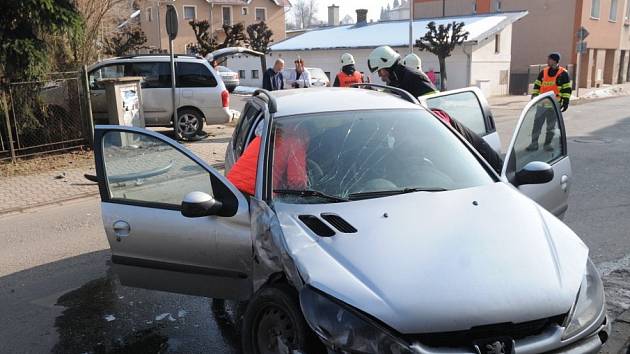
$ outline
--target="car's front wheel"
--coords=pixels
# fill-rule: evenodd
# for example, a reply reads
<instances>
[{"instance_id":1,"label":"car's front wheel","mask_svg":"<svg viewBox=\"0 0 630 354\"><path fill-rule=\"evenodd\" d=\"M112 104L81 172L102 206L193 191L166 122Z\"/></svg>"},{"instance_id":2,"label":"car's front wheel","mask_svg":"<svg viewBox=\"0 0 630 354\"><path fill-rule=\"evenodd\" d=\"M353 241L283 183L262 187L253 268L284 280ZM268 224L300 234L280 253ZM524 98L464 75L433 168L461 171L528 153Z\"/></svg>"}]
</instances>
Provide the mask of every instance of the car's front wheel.
<instances>
[{"instance_id":1,"label":"car's front wheel","mask_svg":"<svg viewBox=\"0 0 630 354\"><path fill-rule=\"evenodd\" d=\"M178 130L182 139L191 140L198 136L202 134L204 122L203 116L195 110L191 109L182 109L178 111L178 117L176 123L179 129Z\"/></svg>"},{"instance_id":2,"label":"car's front wheel","mask_svg":"<svg viewBox=\"0 0 630 354\"><path fill-rule=\"evenodd\" d=\"M326 350L308 326L299 307L297 292L287 284L278 284L266 287L258 291L248 305L244 315L242 328L242 344L243 352L247 354L278 354L291 353L295 350L305 353L320 353Z\"/></svg>"}]
</instances>

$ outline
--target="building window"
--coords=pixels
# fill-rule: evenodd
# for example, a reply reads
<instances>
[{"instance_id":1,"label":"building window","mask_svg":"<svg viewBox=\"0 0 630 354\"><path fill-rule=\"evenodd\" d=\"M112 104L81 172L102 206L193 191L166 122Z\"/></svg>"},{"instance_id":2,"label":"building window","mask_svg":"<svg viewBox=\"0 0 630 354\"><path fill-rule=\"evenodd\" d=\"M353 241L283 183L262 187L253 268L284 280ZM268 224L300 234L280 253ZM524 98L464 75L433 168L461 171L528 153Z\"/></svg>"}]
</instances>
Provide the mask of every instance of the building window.
<instances>
[{"instance_id":1,"label":"building window","mask_svg":"<svg viewBox=\"0 0 630 354\"><path fill-rule=\"evenodd\" d=\"M501 10L501 2L500 0L496 0L495 5L495 10L496 12L500 12Z\"/></svg>"},{"instance_id":2,"label":"building window","mask_svg":"<svg viewBox=\"0 0 630 354\"><path fill-rule=\"evenodd\" d=\"M500 34L496 34L495 37L495 54L499 54L501 49L500 47L501 43L501 38Z\"/></svg>"},{"instance_id":3,"label":"building window","mask_svg":"<svg viewBox=\"0 0 630 354\"><path fill-rule=\"evenodd\" d=\"M147 22L152 22L152 7L151 9L150 7L146 9L146 16Z\"/></svg>"},{"instance_id":4,"label":"building window","mask_svg":"<svg viewBox=\"0 0 630 354\"><path fill-rule=\"evenodd\" d=\"M599 19L600 13L600 0L592 0L591 11L591 18L598 19Z\"/></svg>"},{"instance_id":5,"label":"building window","mask_svg":"<svg viewBox=\"0 0 630 354\"><path fill-rule=\"evenodd\" d=\"M609 21L616 22L617 18L618 4L618 0L611 0L611 5L609 15Z\"/></svg>"},{"instance_id":6,"label":"building window","mask_svg":"<svg viewBox=\"0 0 630 354\"><path fill-rule=\"evenodd\" d=\"M231 26L232 24L232 7L228 6L224 6L223 8L222 6L222 21L223 25L227 25Z\"/></svg>"},{"instance_id":7,"label":"building window","mask_svg":"<svg viewBox=\"0 0 630 354\"><path fill-rule=\"evenodd\" d=\"M257 70L252 70L251 75L252 73L251 77L252 75L252 79L258 79L259 77L259 71Z\"/></svg>"},{"instance_id":8,"label":"building window","mask_svg":"<svg viewBox=\"0 0 630 354\"><path fill-rule=\"evenodd\" d=\"M183 6L183 19L191 21L196 19L196 6Z\"/></svg>"},{"instance_id":9,"label":"building window","mask_svg":"<svg viewBox=\"0 0 630 354\"><path fill-rule=\"evenodd\" d=\"M248 14L248 8L246 7L242 7L242 11L241 12L242 16L247 16Z\"/></svg>"},{"instance_id":10,"label":"building window","mask_svg":"<svg viewBox=\"0 0 630 354\"><path fill-rule=\"evenodd\" d=\"M266 13L266 8L257 8L255 9L256 21L259 22L266 21L267 18Z\"/></svg>"},{"instance_id":11,"label":"building window","mask_svg":"<svg viewBox=\"0 0 630 354\"><path fill-rule=\"evenodd\" d=\"M238 73L239 74L239 78L244 79L245 79L246 73L246 71L244 70L239 70Z\"/></svg>"},{"instance_id":12,"label":"building window","mask_svg":"<svg viewBox=\"0 0 630 354\"><path fill-rule=\"evenodd\" d=\"M475 14L477 13L477 0L473 0L472 5L472 13Z\"/></svg>"}]
</instances>

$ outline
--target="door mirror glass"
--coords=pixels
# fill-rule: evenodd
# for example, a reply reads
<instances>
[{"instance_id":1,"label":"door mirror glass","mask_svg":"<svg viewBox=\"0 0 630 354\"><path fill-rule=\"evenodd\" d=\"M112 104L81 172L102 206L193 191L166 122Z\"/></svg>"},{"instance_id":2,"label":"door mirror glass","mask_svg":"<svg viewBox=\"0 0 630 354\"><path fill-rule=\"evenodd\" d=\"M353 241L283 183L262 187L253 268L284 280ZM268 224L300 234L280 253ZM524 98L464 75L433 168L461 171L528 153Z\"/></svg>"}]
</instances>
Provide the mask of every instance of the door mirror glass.
<instances>
[{"instance_id":1,"label":"door mirror glass","mask_svg":"<svg viewBox=\"0 0 630 354\"><path fill-rule=\"evenodd\" d=\"M183 216L193 218L214 215L218 214L222 208L222 203L216 200L207 193L195 191L186 195L181 205L181 212Z\"/></svg>"},{"instance_id":2,"label":"door mirror glass","mask_svg":"<svg viewBox=\"0 0 630 354\"><path fill-rule=\"evenodd\" d=\"M525 166L534 161L541 161L552 165L558 160L565 155L566 150L565 145L565 141L562 135L560 117L557 107L553 101L554 98L550 96L540 100L526 112L521 125L514 142L513 150L515 161L515 171L519 171L523 170Z\"/></svg>"},{"instance_id":3,"label":"door mirror glass","mask_svg":"<svg viewBox=\"0 0 630 354\"><path fill-rule=\"evenodd\" d=\"M426 98L426 103L429 108L435 108L442 109L459 122L479 135L484 136L487 132L484 111L475 93L471 91L462 92Z\"/></svg>"},{"instance_id":4,"label":"door mirror glass","mask_svg":"<svg viewBox=\"0 0 630 354\"><path fill-rule=\"evenodd\" d=\"M554 171L552 166L547 163L539 161L534 161L529 163L520 170L516 175L516 180L518 185L537 184L542 184L547 183L553 180L554 175Z\"/></svg>"},{"instance_id":5,"label":"door mirror glass","mask_svg":"<svg viewBox=\"0 0 630 354\"><path fill-rule=\"evenodd\" d=\"M210 173L195 161L174 147L155 137L135 132L107 131L103 137L103 159L108 193L111 200L146 206L179 209L182 201L188 193L195 191L202 191L209 195L213 195Z\"/></svg>"}]
</instances>

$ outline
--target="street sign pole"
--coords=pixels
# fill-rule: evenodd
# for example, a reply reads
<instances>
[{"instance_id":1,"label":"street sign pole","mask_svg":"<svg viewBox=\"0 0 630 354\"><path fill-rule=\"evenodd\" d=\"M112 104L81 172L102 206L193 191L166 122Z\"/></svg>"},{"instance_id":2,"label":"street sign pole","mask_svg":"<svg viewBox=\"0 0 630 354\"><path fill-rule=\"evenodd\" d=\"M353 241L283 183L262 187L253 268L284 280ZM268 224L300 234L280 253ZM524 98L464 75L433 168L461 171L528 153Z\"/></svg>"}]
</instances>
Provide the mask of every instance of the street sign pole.
<instances>
[{"instance_id":1,"label":"street sign pole","mask_svg":"<svg viewBox=\"0 0 630 354\"><path fill-rule=\"evenodd\" d=\"M166 28L169 39L170 66L171 68L171 80L172 102L173 121L174 131L176 139L181 139L180 128L178 122L176 94L176 76L174 56L173 45L173 40L176 38L178 30L178 21L176 8L172 5L167 5L166 18Z\"/></svg>"},{"instance_id":2,"label":"street sign pole","mask_svg":"<svg viewBox=\"0 0 630 354\"><path fill-rule=\"evenodd\" d=\"M583 41L589 34L588 30L581 26L577 33L577 37L578 41L576 45L577 58L576 59L575 87L576 87L575 91L575 95L579 98L580 74L581 55L587 51L587 43Z\"/></svg>"}]
</instances>

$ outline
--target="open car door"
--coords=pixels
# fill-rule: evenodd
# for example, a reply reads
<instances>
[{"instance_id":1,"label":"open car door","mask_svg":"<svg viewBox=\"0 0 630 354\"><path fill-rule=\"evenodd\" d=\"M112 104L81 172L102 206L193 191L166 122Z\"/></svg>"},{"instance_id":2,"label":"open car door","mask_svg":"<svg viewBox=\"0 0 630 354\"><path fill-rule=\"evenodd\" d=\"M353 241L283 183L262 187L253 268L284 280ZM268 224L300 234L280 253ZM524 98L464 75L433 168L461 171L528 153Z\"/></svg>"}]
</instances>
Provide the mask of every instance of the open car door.
<instances>
[{"instance_id":1,"label":"open car door","mask_svg":"<svg viewBox=\"0 0 630 354\"><path fill-rule=\"evenodd\" d=\"M469 87L460 89L442 92L435 94L419 97L420 102L429 109L436 108L443 110L459 122L483 138L496 152L500 154L501 145L489 105L480 89L476 87Z\"/></svg>"},{"instance_id":2,"label":"open car door","mask_svg":"<svg viewBox=\"0 0 630 354\"><path fill-rule=\"evenodd\" d=\"M225 299L248 299L252 292L252 267L253 257L248 204L244 196L220 174L179 144L166 136L144 129L116 126L97 126L95 130L95 157L101 200L102 219L112 254L113 269L123 285ZM191 216L190 210L197 213Z\"/></svg>"},{"instance_id":3,"label":"open car door","mask_svg":"<svg viewBox=\"0 0 630 354\"><path fill-rule=\"evenodd\" d=\"M551 92L539 96L528 103L521 115L505 158L502 177L514 185L523 193L557 216L562 218L568 207L568 195L572 174L570 160L567 150L566 131L561 113L555 95ZM553 174L549 173L549 181L545 183L536 182L527 177L529 171L545 169L551 167Z\"/></svg>"}]
</instances>

